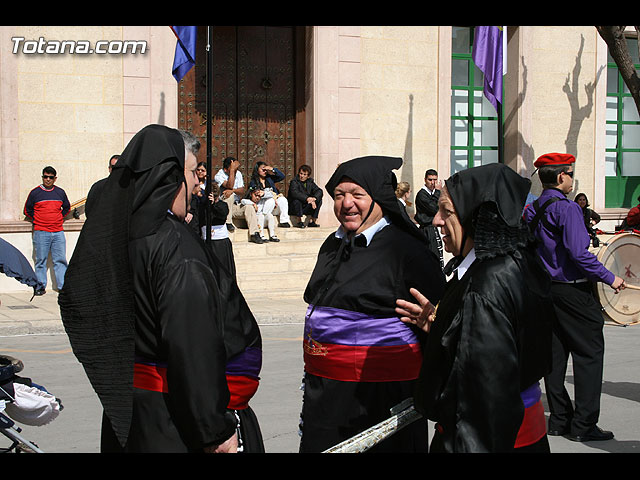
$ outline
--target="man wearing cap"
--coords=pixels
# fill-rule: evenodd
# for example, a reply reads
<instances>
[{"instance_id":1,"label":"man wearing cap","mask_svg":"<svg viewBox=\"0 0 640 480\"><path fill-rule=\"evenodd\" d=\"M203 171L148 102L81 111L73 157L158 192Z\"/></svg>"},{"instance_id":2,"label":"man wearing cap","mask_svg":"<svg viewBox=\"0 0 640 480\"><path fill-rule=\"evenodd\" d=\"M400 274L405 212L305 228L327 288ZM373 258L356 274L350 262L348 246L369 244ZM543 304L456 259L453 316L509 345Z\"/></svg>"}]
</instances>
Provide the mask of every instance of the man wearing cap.
<instances>
[{"instance_id":1,"label":"man wearing cap","mask_svg":"<svg viewBox=\"0 0 640 480\"><path fill-rule=\"evenodd\" d=\"M548 424L548 435L566 435L569 439L580 442L613 439L613 432L601 430L597 425L599 415L604 351L603 318L600 306L593 293L591 282L604 282L617 292L625 287L623 280L605 268L588 249L590 241L579 205L566 199L573 187L573 181L575 157L569 154L551 153L540 156L534 163L544 190L539 198L525 209L524 218L539 241L538 254L552 278L552 296L557 316L553 326L553 370L545 379L546 393L551 413ZM572 355L575 385L575 407L573 407L564 383L569 353Z\"/></svg>"},{"instance_id":2,"label":"man wearing cap","mask_svg":"<svg viewBox=\"0 0 640 480\"><path fill-rule=\"evenodd\" d=\"M437 302L444 291L444 277L437 258L428 248L424 237L416 225L401 213L395 193L397 181L393 171L403 165L400 158L370 156L351 160L339 165L325 188L334 200L334 212L340 224L338 230L327 237L319 252L317 262L304 294L309 307L306 315L303 347L305 367L300 453L321 452L390 417L390 409L412 396L422 362L421 350L426 334L415 326L404 324L395 312L396 297L411 300L410 287L416 287ZM426 452L428 439L426 419L420 419L373 447L371 452Z\"/></svg>"}]
</instances>

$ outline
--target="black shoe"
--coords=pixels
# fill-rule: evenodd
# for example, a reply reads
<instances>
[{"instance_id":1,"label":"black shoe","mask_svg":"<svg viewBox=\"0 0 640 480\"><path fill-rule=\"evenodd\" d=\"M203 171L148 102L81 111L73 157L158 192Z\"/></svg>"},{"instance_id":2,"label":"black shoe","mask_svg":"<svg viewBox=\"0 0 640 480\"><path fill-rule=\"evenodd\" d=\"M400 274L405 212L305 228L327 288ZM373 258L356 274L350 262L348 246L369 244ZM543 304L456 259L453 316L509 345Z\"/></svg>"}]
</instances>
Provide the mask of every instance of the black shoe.
<instances>
[{"instance_id":1,"label":"black shoe","mask_svg":"<svg viewBox=\"0 0 640 480\"><path fill-rule=\"evenodd\" d=\"M310 228L319 227L319 225L315 222L310 222L307 226Z\"/></svg>"},{"instance_id":2,"label":"black shoe","mask_svg":"<svg viewBox=\"0 0 640 480\"><path fill-rule=\"evenodd\" d=\"M547 432L547 435L552 436L564 436L570 433L569 429L552 429Z\"/></svg>"},{"instance_id":3,"label":"black shoe","mask_svg":"<svg viewBox=\"0 0 640 480\"><path fill-rule=\"evenodd\" d=\"M227 223L226 226L228 231L231 232L235 231L235 226L233 224L229 223Z\"/></svg>"},{"instance_id":4,"label":"black shoe","mask_svg":"<svg viewBox=\"0 0 640 480\"><path fill-rule=\"evenodd\" d=\"M278 237L274 236L270 237L269 241L272 242L280 242L280 239Z\"/></svg>"},{"instance_id":5,"label":"black shoe","mask_svg":"<svg viewBox=\"0 0 640 480\"><path fill-rule=\"evenodd\" d=\"M298 228L305 228L305 226L303 222L300 222L295 225Z\"/></svg>"},{"instance_id":6,"label":"black shoe","mask_svg":"<svg viewBox=\"0 0 640 480\"><path fill-rule=\"evenodd\" d=\"M603 441L610 440L614 438L614 434L610 431L606 431L597 426L595 426L591 431L583 435L566 435L568 439L576 442Z\"/></svg>"},{"instance_id":7,"label":"black shoe","mask_svg":"<svg viewBox=\"0 0 640 480\"><path fill-rule=\"evenodd\" d=\"M282 228L289 228L291 227L290 223L286 222L284 223L279 223L279 225L278 226Z\"/></svg>"},{"instance_id":8,"label":"black shoe","mask_svg":"<svg viewBox=\"0 0 640 480\"><path fill-rule=\"evenodd\" d=\"M255 243L260 244L264 243L264 240L260 237L259 233L253 233L255 234L251 235L249 241Z\"/></svg>"},{"instance_id":9,"label":"black shoe","mask_svg":"<svg viewBox=\"0 0 640 480\"><path fill-rule=\"evenodd\" d=\"M34 295L39 296L41 296L45 294L46 293L45 289L37 289L36 291L35 289Z\"/></svg>"}]
</instances>

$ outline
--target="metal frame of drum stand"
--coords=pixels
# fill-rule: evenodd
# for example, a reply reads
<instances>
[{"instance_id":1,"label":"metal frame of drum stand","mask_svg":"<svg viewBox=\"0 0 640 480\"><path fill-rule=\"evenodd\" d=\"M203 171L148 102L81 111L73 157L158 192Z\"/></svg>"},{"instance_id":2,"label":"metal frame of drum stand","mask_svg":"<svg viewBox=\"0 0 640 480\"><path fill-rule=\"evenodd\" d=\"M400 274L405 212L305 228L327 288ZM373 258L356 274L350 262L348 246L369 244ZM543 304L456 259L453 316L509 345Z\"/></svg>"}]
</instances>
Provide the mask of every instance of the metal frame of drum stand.
<instances>
[{"instance_id":1,"label":"metal frame of drum stand","mask_svg":"<svg viewBox=\"0 0 640 480\"><path fill-rule=\"evenodd\" d=\"M0 412L0 433L1 433L13 442L11 446L7 448L0 448L0 453L11 453L13 450L16 453L45 453L35 444L27 440L20 434L22 430L20 427L16 426L14 421L4 414Z\"/></svg>"}]
</instances>

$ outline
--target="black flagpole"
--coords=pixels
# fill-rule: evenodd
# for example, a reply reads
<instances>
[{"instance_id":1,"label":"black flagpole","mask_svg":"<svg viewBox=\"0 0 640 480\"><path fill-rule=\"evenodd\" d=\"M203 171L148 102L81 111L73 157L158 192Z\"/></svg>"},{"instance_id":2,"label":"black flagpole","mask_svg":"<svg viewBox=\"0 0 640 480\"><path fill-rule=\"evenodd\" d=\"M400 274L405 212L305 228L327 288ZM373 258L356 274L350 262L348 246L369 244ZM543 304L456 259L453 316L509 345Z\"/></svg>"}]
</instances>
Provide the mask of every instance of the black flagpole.
<instances>
[{"instance_id":1,"label":"black flagpole","mask_svg":"<svg viewBox=\"0 0 640 480\"><path fill-rule=\"evenodd\" d=\"M212 94L213 72L212 32L213 26L207 26L207 36L206 87L206 138L207 178L205 192L205 204L209 207L209 196L211 191L212 173L212 116L211 112ZM211 217L210 208L206 208L206 239L207 245L211 240Z\"/></svg>"}]
</instances>

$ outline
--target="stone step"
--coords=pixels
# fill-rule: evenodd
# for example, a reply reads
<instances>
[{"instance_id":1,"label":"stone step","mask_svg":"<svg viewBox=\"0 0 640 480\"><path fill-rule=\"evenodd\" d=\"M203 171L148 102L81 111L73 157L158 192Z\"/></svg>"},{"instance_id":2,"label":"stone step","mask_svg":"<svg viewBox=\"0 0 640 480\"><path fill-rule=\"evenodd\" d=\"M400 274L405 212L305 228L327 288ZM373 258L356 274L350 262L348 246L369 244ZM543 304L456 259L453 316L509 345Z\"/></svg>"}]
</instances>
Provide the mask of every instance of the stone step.
<instances>
[{"instance_id":1,"label":"stone step","mask_svg":"<svg viewBox=\"0 0 640 480\"><path fill-rule=\"evenodd\" d=\"M317 254L322 243L318 240L313 241L309 240L291 241L284 240L278 243L269 242L261 244L249 243L234 243L233 246L234 255L237 261L244 258L249 258L253 259L268 256L305 255L313 255Z\"/></svg>"},{"instance_id":2,"label":"stone step","mask_svg":"<svg viewBox=\"0 0 640 480\"><path fill-rule=\"evenodd\" d=\"M302 229L294 228L277 228L277 235L281 241L258 244L248 241L248 230L238 228L230 234L232 240L238 284L245 297L255 299L253 303L259 303L260 296L266 295L282 299L297 300L301 299L316 262L318 252L322 244L328 235L335 231L335 228L321 228Z\"/></svg>"},{"instance_id":3,"label":"stone step","mask_svg":"<svg viewBox=\"0 0 640 480\"><path fill-rule=\"evenodd\" d=\"M235 255L236 271L238 275L243 275L253 273L257 271L266 272L269 274L284 273L293 274L311 271L315 265L317 256L316 254L304 255L295 255L291 254L279 255L272 255L266 254L263 256L243 256Z\"/></svg>"},{"instance_id":4,"label":"stone step","mask_svg":"<svg viewBox=\"0 0 640 480\"><path fill-rule=\"evenodd\" d=\"M247 295L253 295L254 292L262 292L272 298L282 295L301 295L306 287L311 274L311 269L307 272L298 272L294 274L289 273L287 274L275 274L268 272L264 272L248 274L237 274L238 285L243 293Z\"/></svg>"},{"instance_id":5,"label":"stone step","mask_svg":"<svg viewBox=\"0 0 640 480\"><path fill-rule=\"evenodd\" d=\"M336 227L328 228L321 227L317 228L306 228L302 229L298 228L288 228L276 227L276 235L281 241L286 240L310 240L319 239L324 240L328 235L336 230ZM245 228L237 228L229 234L231 239L234 244L243 243L249 243L249 239L248 230Z\"/></svg>"}]
</instances>

